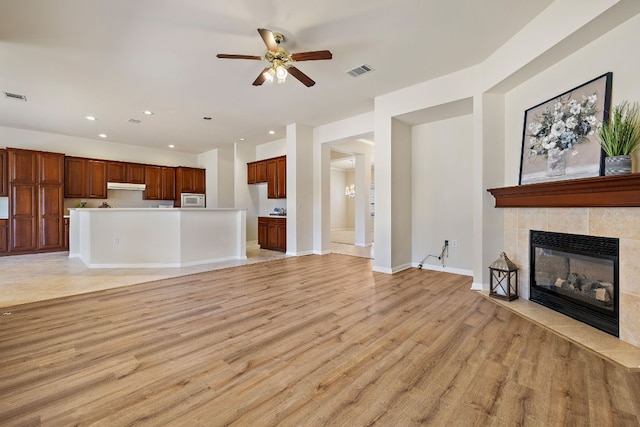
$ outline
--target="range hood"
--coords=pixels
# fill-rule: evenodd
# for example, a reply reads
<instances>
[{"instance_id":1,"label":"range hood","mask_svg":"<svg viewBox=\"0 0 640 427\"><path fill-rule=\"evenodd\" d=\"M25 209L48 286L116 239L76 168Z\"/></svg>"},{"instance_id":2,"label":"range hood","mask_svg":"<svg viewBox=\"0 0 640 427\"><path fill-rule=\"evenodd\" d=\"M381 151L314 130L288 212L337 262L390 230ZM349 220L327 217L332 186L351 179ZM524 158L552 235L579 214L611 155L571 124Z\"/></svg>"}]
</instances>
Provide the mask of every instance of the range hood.
<instances>
[{"instance_id":1,"label":"range hood","mask_svg":"<svg viewBox=\"0 0 640 427\"><path fill-rule=\"evenodd\" d=\"M107 189L116 190L144 191L146 189L146 185L144 184L122 183L112 182L108 182L107 185Z\"/></svg>"}]
</instances>

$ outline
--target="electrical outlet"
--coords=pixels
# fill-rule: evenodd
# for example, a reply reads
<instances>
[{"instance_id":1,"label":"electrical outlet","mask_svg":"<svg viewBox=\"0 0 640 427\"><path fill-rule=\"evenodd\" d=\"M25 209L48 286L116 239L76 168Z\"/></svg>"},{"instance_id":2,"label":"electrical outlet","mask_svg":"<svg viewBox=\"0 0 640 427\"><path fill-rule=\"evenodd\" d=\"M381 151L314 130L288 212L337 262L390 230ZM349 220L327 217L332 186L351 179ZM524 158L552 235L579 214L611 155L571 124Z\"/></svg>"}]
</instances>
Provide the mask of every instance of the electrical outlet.
<instances>
[{"instance_id":1,"label":"electrical outlet","mask_svg":"<svg viewBox=\"0 0 640 427\"><path fill-rule=\"evenodd\" d=\"M444 245L446 248L449 244L449 240L444 240Z\"/></svg>"},{"instance_id":2,"label":"electrical outlet","mask_svg":"<svg viewBox=\"0 0 640 427\"><path fill-rule=\"evenodd\" d=\"M457 245L457 240L453 240L451 241L451 245L453 248L457 248L458 244Z\"/></svg>"},{"instance_id":3,"label":"electrical outlet","mask_svg":"<svg viewBox=\"0 0 640 427\"><path fill-rule=\"evenodd\" d=\"M119 237L114 237L114 245L119 245Z\"/></svg>"}]
</instances>

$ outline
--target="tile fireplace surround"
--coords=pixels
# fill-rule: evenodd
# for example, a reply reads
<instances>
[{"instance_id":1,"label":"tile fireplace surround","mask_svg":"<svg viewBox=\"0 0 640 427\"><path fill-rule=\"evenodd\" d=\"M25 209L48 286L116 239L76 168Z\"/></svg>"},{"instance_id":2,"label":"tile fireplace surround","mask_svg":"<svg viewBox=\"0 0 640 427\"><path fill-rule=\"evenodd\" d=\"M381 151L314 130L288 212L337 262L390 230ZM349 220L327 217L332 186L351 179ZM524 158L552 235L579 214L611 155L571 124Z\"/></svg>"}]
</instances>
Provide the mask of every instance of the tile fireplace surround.
<instances>
[{"instance_id":1,"label":"tile fireplace surround","mask_svg":"<svg viewBox=\"0 0 640 427\"><path fill-rule=\"evenodd\" d=\"M619 238L620 240L619 278L620 294L620 339L630 344L640 347L640 208L632 207L581 207L577 208L504 208L504 249L507 254L519 267L520 294L522 298L529 299L529 231L534 230Z\"/></svg>"}]
</instances>

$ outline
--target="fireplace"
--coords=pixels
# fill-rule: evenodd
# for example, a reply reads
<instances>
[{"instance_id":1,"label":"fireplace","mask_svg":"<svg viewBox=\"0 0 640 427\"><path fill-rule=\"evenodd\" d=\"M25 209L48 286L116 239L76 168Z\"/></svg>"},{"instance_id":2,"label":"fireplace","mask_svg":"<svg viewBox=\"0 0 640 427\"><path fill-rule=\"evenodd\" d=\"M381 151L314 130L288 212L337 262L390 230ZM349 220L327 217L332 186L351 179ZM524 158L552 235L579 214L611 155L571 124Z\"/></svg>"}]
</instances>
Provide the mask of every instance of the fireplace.
<instances>
[{"instance_id":1,"label":"fireplace","mask_svg":"<svg viewBox=\"0 0 640 427\"><path fill-rule=\"evenodd\" d=\"M568 234L530 230L530 300L583 322L618 337L619 333L619 239L613 238Z\"/></svg>"}]
</instances>

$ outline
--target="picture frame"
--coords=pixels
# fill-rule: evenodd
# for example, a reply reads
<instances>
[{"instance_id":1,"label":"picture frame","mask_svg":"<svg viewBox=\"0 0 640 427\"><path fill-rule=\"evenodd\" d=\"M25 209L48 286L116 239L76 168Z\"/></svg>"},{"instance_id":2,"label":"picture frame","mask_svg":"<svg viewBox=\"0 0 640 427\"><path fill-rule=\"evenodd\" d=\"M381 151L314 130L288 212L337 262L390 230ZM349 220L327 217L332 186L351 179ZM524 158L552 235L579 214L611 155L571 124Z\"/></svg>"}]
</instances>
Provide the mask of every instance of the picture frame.
<instances>
[{"instance_id":1,"label":"picture frame","mask_svg":"<svg viewBox=\"0 0 640 427\"><path fill-rule=\"evenodd\" d=\"M596 135L598 126L608 121L611 104L612 71L604 74L526 110L524 116L519 185L601 176L604 169L604 155Z\"/></svg>"}]
</instances>

